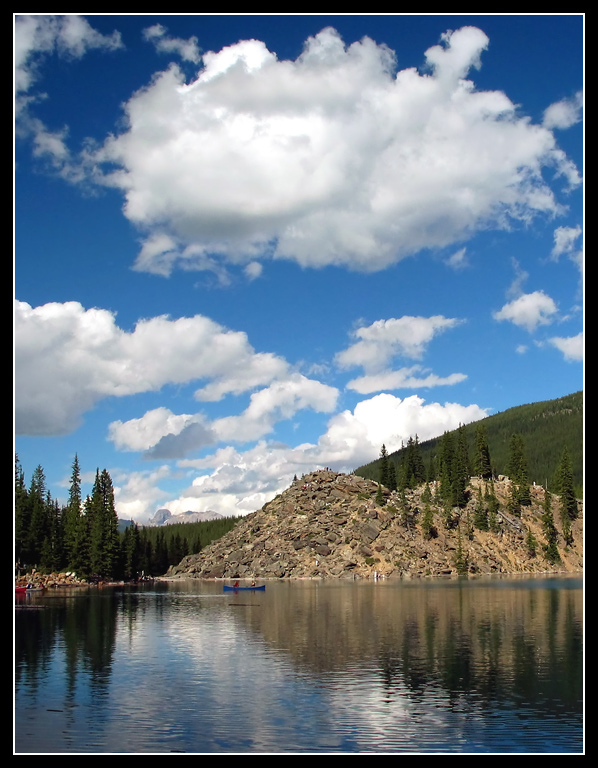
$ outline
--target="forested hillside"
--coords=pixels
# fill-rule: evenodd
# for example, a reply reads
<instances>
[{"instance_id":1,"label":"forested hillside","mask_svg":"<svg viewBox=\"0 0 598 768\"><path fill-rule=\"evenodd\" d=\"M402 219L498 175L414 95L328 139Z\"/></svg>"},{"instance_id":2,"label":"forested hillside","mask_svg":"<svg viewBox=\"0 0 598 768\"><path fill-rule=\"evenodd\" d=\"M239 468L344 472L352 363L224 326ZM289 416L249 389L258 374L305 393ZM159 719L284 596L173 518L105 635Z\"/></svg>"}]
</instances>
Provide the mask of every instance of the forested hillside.
<instances>
[{"instance_id":1,"label":"forested hillside","mask_svg":"<svg viewBox=\"0 0 598 768\"><path fill-rule=\"evenodd\" d=\"M468 425L462 428L467 444L471 474L476 474L472 458L475 452L476 435L480 428L485 432L491 468L494 475L508 475L513 435L520 437L530 483L536 483L554 490L556 474L566 448L571 465L575 492L578 498L583 497L583 392L578 392L561 398L515 407ZM413 435L408 445L388 455L388 460L398 478L401 472L402 465L410 459L416 445L418 461L422 462L425 480L439 479L439 459L444 435L419 443L417 436ZM368 464L356 469L354 473L367 479L380 480L381 457ZM459 429L446 434L457 440Z\"/></svg>"},{"instance_id":2,"label":"forested hillside","mask_svg":"<svg viewBox=\"0 0 598 768\"><path fill-rule=\"evenodd\" d=\"M374 481L391 492L397 491L403 504L405 491L433 483L450 530L455 509L463 511L472 500L469 480L472 475L490 483L501 474L512 478L506 512L518 518L531 503L530 486L541 485L558 496L564 522L561 535L566 543L572 540L571 526L578 518L576 498L582 498L583 476L583 393L579 392L567 397L513 408L422 443L414 435L401 450L389 455L382 445L380 458L354 471L356 475ZM156 528L141 528L135 525L119 530L111 478L106 470L98 471L91 495L83 500L78 460L74 458L68 502L61 506L47 491L43 468L38 465L28 485L17 457L15 467L15 558L20 569L33 566L40 572L74 571L82 578L132 580L142 575L161 575L189 554L196 553L231 530L238 522L238 518L226 518L200 523L189 523Z\"/></svg>"},{"instance_id":3,"label":"forested hillside","mask_svg":"<svg viewBox=\"0 0 598 768\"><path fill-rule=\"evenodd\" d=\"M15 464L15 559L18 572L36 570L42 573L75 572L80 579L97 580L122 580L133 581L143 576L159 576L166 572L169 566L178 563L185 555L198 552L213 541L228 532L238 522L237 518L221 518L204 522L178 524L157 528L145 528L132 524L120 531L114 503L114 493L110 474L105 470L96 472L96 479L90 496L82 499L79 463L75 455L67 505L62 505L52 498L47 489L43 468L38 465L28 485L17 457Z\"/></svg>"}]
</instances>

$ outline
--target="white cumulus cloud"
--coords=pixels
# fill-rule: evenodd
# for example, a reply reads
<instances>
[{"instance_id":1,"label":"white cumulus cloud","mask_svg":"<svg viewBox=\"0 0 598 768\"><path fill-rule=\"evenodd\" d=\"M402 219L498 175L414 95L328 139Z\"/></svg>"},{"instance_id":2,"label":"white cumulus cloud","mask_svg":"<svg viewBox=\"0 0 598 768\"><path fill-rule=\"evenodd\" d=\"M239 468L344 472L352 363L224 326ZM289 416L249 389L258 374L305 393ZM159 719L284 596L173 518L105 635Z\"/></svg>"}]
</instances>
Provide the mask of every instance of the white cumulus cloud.
<instances>
[{"instance_id":1,"label":"white cumulus cloud","mask_svg":"<svg viewBox=\"0 0 598 768\"><path fill-rule=\"evenodd\" d=\"M91 49L115 50L123 46L120 34L117 30L110 35L103 35L92 27L86 19L78 15L17 15L14 21L14 46L15 90L17 94L29 91L38 76L40 59L53 53L63 57L79 59Z\"/></svg>"},{"instance_id":2,"label":"white cumulus cloud","mask_svg":"<svg viewBox=\"0 0 598 768\"><path fill-rule=\"evenodd\" d=\"M174 53L184 60L194 63L199 63L200 59L200 52L197 37L193 36L186 39L171 37L168 33L167 28L158 23L143 30L143 35L144 39L153 44L158 52L167 54Z\"/></svg>"},{"instance_id":3,"label":"white cumulus cloud","mask_svg":"<svg viewBox=\"0 0 598 768\"><path fill-rule=\"evenodd\" d=\"M562 226L556 229L554 233L554 245L551 254L551 259L555 261L559 260L560 256L565 255L575 264L581 273L583 269L583 243L577 244L582 235L582 230L581 226L570 227Z\"/></svg>"},{"instance_id":4,"label":"white cumulus cloud","mask_svg":"<svg viewBox=\"0 0 598 768\"><path fill-rule=\"evenodd\" d=\"M569 99L563 99L549 106L544 112L543 121L544 126L550 129L567 129L581 121L582 117L583 99L583 94L579 92Z\"/></svg>"},{"instance_id":5,"label":"white cumulus cloud","mask_svg":"<svg viewBox=\"0 0 598 768\"><path fill-rule=\"evenodd\" d=\"M307 40L300 56L295 61L282 61L259 40L244 40L221 50L203 53L198 76L190 83L173 63L125 103L126 130L109 138L93 156L93 169L106 168L102 182L122 190L125 216L142 230L146 239L135 268L166 275L174 269L205 269L212 259L244 264L266 257L288 259L310 267L337 264L360 270L377 270L426 248L445 247L466 241L478 228L507 227L515 220L527 222L538 213L557 214L561 209L541 171L548 166L574 185L580 181L575 168L558 148L552 131L520 116L505 93L478 91L467 77L472 69L479 68L489 40L481 30L469 26L447 34L425 53L428 71L396 70L395 53L367 38L349 45L330 27ZM155 26L150 36L158 44L168 39L164 29Z\"/></svg>"},{"instance_id":6,"label":"white cumulus cloud","mask_svg":"<svg viewBox=\"0 0 598 768\"><path fill-rule=\"evenodd\" d=\"M18 300L15 304L15 426L17 434L46 435L68 433L76 429L86 411L106 397L119 397L160 390L165 384L182 384L195 381L208 382L195 393L198 399L217 399L230 392L239 393L270 384L277 377L290 375L288 363L275 355L254 352L245 333L229 330L203 316L174 319L163 316L140 320L131 333L119 328L113 313L102 309L86 309L78 302L50 303L35 308Z\"/></svg>"},{"instance_id":7,"label":"white cumulus cloud","mask_svg":"<svg viewBox=\"0 0 598 768\"><path fill-rule=\"evenodd\" d=\"M584 346L583 333L580 333L572 337L554 337L548 340L554 347L561 351L565 359L570 362L579 362L583 360Z\"/></svg>"},{"instance_id":8,"label":"white cumulus cloud","mask_svg":"<svg viewBox=\"0 0 598 768\"><path fill-rule=\"evenodd\" d=\"M535 331L540 325L550 324L556 317L558 309L553 299L542 291L535 291L521 296L506 304L498 311L493 314L494 319L501 321L508 321L531 332Z\"/></svg>"},{"instance_id":9,"label":"white cumulus cloud","mask_svg":"<svg viewBox=\"0 0 598 768\"><path fill-rule=\"evenodd\" d=\"M179 458L218 442L249 443L259 440L272 431L278 422L291 419L299 411L307 409L325 413L333 411L337 402L338 390L297 373L291 373L284 378L276 381L252 394L247 408L239 414L222 417L209 422L202 414L175 414L166 408L153 409L141 417L123 422L119 420L111 423L109 429L109 437L117 449L131 451L143 451L147 458L158 459Z\"/></svg>"},{"instance_id":10,"label":"white cumulus cloud","mask_svg":"<svg viewBox=\"0 0 598 768\"><path fill-rule=\"evenodd\" d=\"M467 378L465 374L455 373L442 377L432 373L427 373L419 366L413 366L406 368L358 377L348 382L347 388L361 394L400 389L417 389L451 385L462 382Z\"/></svg>"},{"instance_id":11,"label":"white cumulus cloud","mask_svg":"<svg viewBox=\"0 0 598 768\"><path fill-rule=\"evenodd\" d=\"M369 372L383 370L390 360L396 356L420 359L435 336L458 325L460 320L439 315L428 317L407 316L376 321L370 325L357 328L352 335L358 340L345 350L337 354L336 361L343 368L359 366Z\"/></svg>"},{"instance_id":12,"label":"white cumulus cloud","mask_svg":"<svg viewBox=\"0 0 598 768\"><path fill-rule=\"evenodd\" d=\"M365 394L384 390L424 388L456 384L466 378L464 374L455 373L442 377L427 371L419 365L391 370L389 366L395 358L421 359L436 336L458 325L463 321L438 315L429 317L406 316L376 321L368 326L360 326L352 334L357 340L346 349L336 355L335 361L339 367L345 369L360 367L364 369L365 375L352 380L346 385L349 389Z\"/></svg>"},{"instance_id":13,"label":"white cumulus cloud","mask_svg":"<svg viewBox=\"0 0 598 768\"><path fill-rule=\"evenodd\" d=\"M302 444L294 447L270 444L261 440L246 451L227 446L199 459L185 459L178 463L183 468L201 472L179 498L168 501L163 505L174 511L215 509L223 514L245 514L259 508L276 494L287 488L294 477L321 467L329 467L338 471L349 472L377 456L383 443L390 452L397 450L411 437L417 435L421 441L440 435L445 431L486 417L489 412L477 405L464 406L456 403L427 403L417 394L403 399L388 394L379 394L331 417L324 432L316 443Z\"/></svg>"}]
</instances>

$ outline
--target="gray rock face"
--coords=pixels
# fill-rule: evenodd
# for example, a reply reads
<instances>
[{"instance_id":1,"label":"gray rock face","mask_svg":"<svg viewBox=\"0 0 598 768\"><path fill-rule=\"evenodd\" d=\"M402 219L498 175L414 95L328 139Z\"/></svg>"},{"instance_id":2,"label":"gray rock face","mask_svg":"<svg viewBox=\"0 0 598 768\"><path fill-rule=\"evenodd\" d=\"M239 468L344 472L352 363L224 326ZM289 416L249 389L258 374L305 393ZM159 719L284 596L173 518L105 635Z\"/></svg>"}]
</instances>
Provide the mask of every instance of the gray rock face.
<instances>
[{"instance_id":1,"label":"gray rock face","mask_svg":"<svg viewBox=\"0 0 598 768\"><path fill-rule=\"evenodd\" d=\"M197 554L187 556L176 566L171 567L166 575L172 578L242 579L267 578L355 578L439 576L457 574L457 551L461 565L465 559L469 573L498 573L559 571L577 571L582 569L581 519L575 522L581 530L573 535L579 543L568 549L568 557L556 568L549 565L540 554L531 555L526 547L524 534L531 528L538 542L542 542L541 499L527 511L516 527L501 517L499 531L492 533L474 530L469 521L473 516L476 489L472 488L472 499L466 509L453 511L457 524L448 528L443 524L441 506L433 504L435 536L425 536L422 530L423 488L400 495L383 488L384 505L376 503L378 483L355 476L323 470L305 476L259 510L242 518L233 530Z\"/></svg>"},{"instance_id":2,"label":"gray rock face","mask_svg":"<svg viewBox=\"0 0 598 768\"><path fill-rule=\"evenodd\" d=\"M149 520L148 525L153 526L159 526L165 523L169 519L171 518L171 511L165 508L162 508L157 510L153 517Z\"/></svg>"},{"instance_id":3,"label":"gray rock face","mask_svg":"<svg viewBox=\"0 0 598 768\"><path fill-rule=\"evenodd\" d=\"M181 523L202 522L221 518L223 516L218 513L210 510L206 511L197 512L189 510L177 515L173 515L167 508L160 508L154 515L147 524L150 526L172 525Z\"/></svg>"}]
</instances>

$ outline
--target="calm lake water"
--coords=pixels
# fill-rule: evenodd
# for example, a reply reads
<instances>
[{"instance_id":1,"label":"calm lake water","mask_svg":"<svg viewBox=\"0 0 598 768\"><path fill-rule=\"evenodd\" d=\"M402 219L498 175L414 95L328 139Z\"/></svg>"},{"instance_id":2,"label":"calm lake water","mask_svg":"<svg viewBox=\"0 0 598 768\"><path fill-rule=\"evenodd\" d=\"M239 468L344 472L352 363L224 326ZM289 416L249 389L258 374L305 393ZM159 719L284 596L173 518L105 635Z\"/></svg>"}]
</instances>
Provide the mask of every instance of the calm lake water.
<instances>
[{"instance_id":1,"label":"calm lake water","mask_svg":"<svg viewBox=\"0 0 598 768\"><path fill-rule=\"evenodd\" d=\"M220 583L189 581L124 588L60 590L26 597L15 613L15 753L583 753L583 592L580 578L524 578L485 581L376 582L268 582L265 593L224 593Z\"/></svg>"}]
</instances>

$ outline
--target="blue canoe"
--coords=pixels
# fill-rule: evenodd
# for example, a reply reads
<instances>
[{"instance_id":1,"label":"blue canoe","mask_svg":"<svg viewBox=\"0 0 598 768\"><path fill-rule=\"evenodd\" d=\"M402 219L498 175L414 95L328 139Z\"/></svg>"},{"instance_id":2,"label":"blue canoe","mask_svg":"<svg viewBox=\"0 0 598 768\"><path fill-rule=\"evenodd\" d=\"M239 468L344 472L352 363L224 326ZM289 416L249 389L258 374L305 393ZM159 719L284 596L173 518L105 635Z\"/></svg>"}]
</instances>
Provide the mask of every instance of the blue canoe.
<instances>
[{"instance_id":1,"label":"blue canoe","mask_svg":"<svg viewBox=\"0 0 598 768\"><path fill-rule=\"evenodd\" d=\"M239 586L238 587L234 586L224 585L223 587L224 591L235 591L233 592L242 591L265 591L265 585L257 586L247 586L243 587Z\"/></svg>"}]
</instances>

